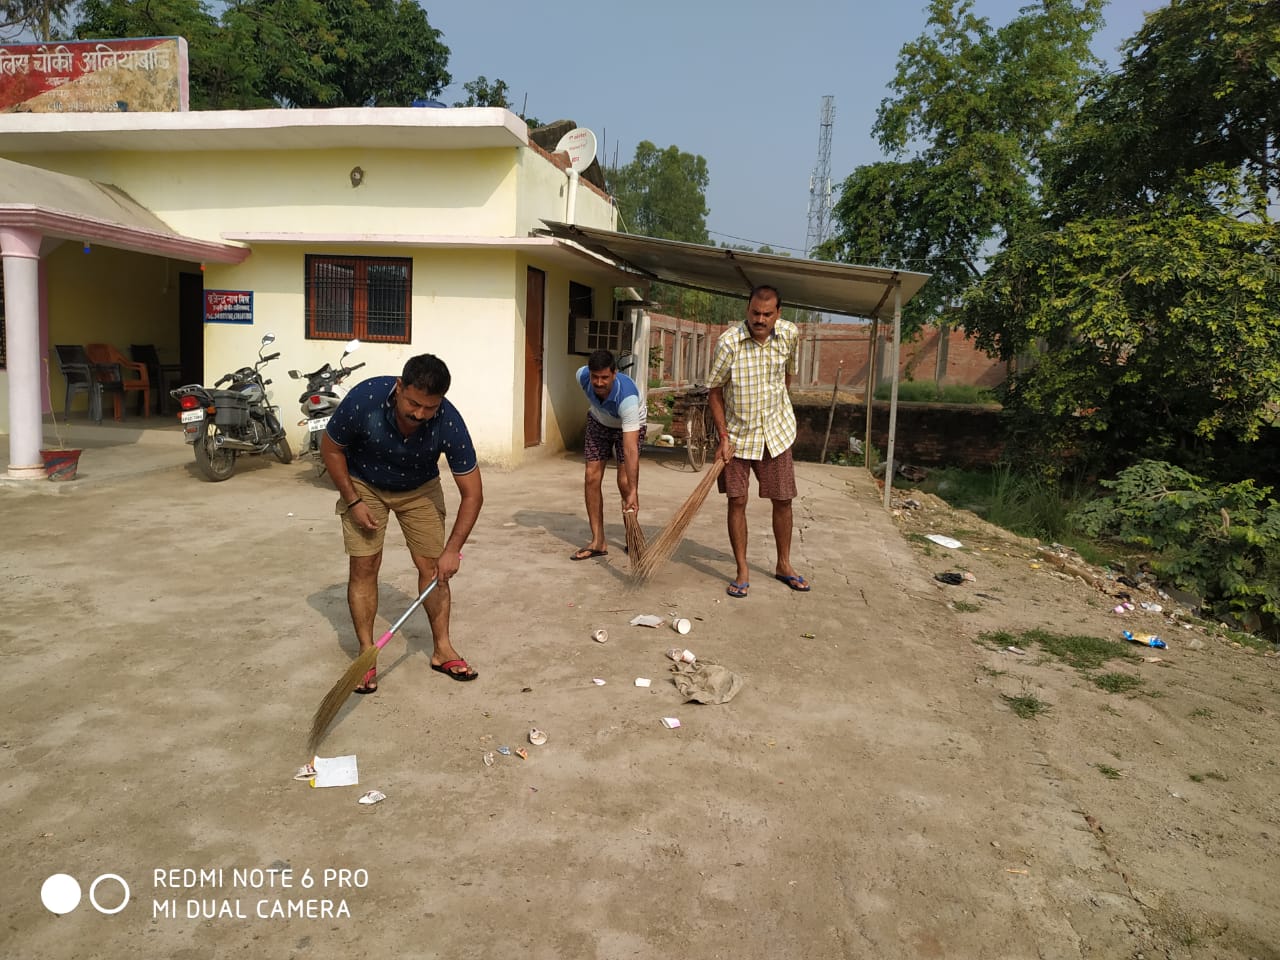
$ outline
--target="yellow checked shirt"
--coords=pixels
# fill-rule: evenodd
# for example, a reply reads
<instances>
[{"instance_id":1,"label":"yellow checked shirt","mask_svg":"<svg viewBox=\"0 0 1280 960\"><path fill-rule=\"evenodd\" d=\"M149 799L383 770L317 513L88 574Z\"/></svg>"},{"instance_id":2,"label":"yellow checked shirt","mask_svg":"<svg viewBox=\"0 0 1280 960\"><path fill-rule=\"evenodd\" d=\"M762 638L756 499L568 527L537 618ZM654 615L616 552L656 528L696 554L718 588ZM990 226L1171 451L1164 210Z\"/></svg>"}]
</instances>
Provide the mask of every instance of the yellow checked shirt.
<instances>
[{"instance_id":1,"label":"yellow checked shirt","mask_svg":"<svg viewBox=\"0 0 1280 960\"><path fill-rule=\"evenodd\" d=\"M798 327L780 317L769 340L762 345L753 339L745 322L729 329L718 339L708 377L708 387L723 387L727 429L737 458L762 460L766 451L772 456L777 456L792 446L796 437L796 419L786 385L786 374L794 375L798 368Z\"/></svg>"}]
</instances>

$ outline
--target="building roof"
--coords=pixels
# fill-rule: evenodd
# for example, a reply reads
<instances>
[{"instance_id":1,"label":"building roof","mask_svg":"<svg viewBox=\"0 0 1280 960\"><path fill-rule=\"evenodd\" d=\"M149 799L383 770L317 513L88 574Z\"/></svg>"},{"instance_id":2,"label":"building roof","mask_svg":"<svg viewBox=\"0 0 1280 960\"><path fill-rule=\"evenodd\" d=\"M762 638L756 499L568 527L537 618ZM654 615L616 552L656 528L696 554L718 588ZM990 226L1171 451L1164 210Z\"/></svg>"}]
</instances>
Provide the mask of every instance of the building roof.
<instances>
[{"instance_id":1,"label":"building roof","mask_svg":"<svg viewBox=\"0 0 1280 960\"><path fill-rule=\"evenodd\" d=\"M199 262L239 263L249 256L249 249L238 244L208 241L180 235L158 217L117 187L0 158L0 226L35 230L46 236L92 243Z\"/></svg>"},{"instance_id":2,"label":"building roof","mask_svg":"<svg viewBox=\"0 0 1280 960\"><path fill-rule=\"evenodd\" d=\"M241 150L287 150L359 147L390 149L463 149L517 147L528 145L527 125L505 108L405 108L278 109L170 112L38 113L0 113L0 154L145 150L163 152Z\"/></svg>"},{"instance_id":3,"label":"building roof","mask_svg":"<svg viewBox=\"0 0 1280 960\"><path fill-rule=\"evenodd\" d=\"M930 275L899 270L802 259L645 237L543 220L547 228L539 232L574 242L602 256L626 265L650 279L701 290L745 298L753 287L764 284L778 288L785 306L872 319L892 319L895 305L894 288L901 290L900 305L905 305L922 287Z\"/></svg>"}]
</instances>

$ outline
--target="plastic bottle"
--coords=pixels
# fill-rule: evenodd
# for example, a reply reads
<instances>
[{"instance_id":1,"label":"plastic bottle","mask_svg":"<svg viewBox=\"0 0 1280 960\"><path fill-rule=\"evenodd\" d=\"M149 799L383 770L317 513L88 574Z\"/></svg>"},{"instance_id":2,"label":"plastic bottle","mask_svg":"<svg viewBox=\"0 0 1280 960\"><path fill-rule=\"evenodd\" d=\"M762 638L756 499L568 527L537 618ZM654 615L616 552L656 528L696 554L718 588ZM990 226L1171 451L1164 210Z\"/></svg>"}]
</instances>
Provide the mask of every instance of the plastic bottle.
<instances>
[{"instance_id":1,"label":"plastic bottle","mask_svg":"<svg viewBox=\"0 0 1280 960\"><path fill-rule=\"evenodd\" d=\"M1166 649L1168 644L1156 635L1134 635L1131 631L1122 631L1122 636L1128 641L1153 648Z\"/></svg>"}]
</instances>

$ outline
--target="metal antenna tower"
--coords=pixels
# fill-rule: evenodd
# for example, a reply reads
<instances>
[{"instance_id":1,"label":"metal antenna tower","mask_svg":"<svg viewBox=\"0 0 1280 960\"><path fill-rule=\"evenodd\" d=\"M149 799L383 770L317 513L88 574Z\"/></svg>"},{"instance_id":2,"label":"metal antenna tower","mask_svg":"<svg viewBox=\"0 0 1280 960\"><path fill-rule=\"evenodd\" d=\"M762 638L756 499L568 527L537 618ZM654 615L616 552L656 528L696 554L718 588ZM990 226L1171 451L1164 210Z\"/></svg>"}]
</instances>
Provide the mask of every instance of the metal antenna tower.
<instances>
[{"instance_id":1,"label":"metal antenna tower","mask_svg":"<svg viewBox=\"0 0 1280 960\"><path fill-rule=\"evenodd\" d=\"M830 174L830 158L831 140L834 117L834 96L828 94L822 98L817 159L815 167L810 179L808 211L808 223L805 250L806 256L812 257L815 251L828 237L832 205L832 196Z\"/></svg>"}]
</instances>

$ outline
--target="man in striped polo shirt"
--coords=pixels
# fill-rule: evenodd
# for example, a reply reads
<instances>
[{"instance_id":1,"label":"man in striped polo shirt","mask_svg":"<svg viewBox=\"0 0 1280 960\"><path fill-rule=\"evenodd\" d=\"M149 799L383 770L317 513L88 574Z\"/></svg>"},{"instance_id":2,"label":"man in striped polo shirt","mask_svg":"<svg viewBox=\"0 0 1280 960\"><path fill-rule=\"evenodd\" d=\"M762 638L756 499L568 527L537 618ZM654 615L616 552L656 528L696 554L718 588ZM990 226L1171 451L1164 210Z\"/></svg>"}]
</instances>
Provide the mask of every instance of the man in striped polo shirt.
<instances>
[{"instance_id":1,"label":"man in striped polo shirt","mask_svg":"<svg viewBox=\"0 0 1280 960\"><path fill-rule=\"evenodd\" d=\"M795 324L780 318L781 302L777 289L760 285L751 291L746 320L722 334L717 343L708 377L710 407L721 440L716 458L728 461L717 483L728 499L728 533L736 564L736 578L727 587L728 596L745 599L749 589L746 508L752 472L758 480L759 496L772 501L772 526L777 548L775 578L793 590L808 593L811 585L791 566L790 551L793 521L792 501L797 493L791 449L798 429L788 387L797 369L799 331Z\"/></svg>"},{"instance_id":2,"label":"man in striped polo shirt","mask_svg":"<svg viewBox=\"0 0 1280 960\"><path fill-rule=\"evenodd\" d=\"M577 379L589 403L584 447L586 464L585 481L585 500L591 531L591 543L571 554L570 560L578 561L607 555L603 511L602 480L606 463L612 455L617 461L617 480L624 511L638 511L638 479L639 447L645 436L646 424L638 387L630 377L617 371L616 360L610 351L601 348L590 355L587 364L578 370Z\"/></svg>"}]
</instances>

